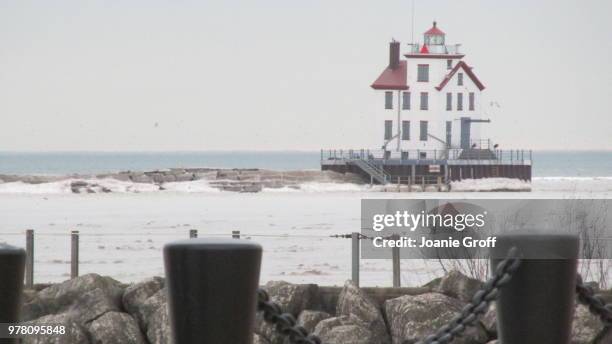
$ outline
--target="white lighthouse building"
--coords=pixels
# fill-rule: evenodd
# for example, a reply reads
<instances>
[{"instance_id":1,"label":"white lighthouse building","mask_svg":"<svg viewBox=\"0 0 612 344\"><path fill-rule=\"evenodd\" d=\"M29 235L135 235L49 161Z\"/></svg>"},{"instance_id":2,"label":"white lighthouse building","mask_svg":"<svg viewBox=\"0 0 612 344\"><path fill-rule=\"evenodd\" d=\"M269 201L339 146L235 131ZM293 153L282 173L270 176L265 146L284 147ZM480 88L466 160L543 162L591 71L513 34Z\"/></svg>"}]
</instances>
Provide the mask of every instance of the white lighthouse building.
<instances>
[{"instance_id":1,"label":"white lighthouse building","mask_svg":"<svg viewBox=\"0 0 612 344\"><path fill-rule=\"evenodd\" d=\"M511 178L531 180L531 152L523 150L502 150L499 145L480 137L480 126L491 121L483 116L482 98L485 87L476 75L473 68L466 62L458 44L447 44L445 34L434 22L432 27L424 33L423 42L409 44L402 56L400 42L390 42L388 65L371 85L375 91L376 109L374 114L377 124L370 133L382 142L378 147L351 149L321 149L321 169L344 173L356 173L373 183L387 184L391 183L408 184L411 191L417 185L423 190L433 183L440 189L449 190L451 182L466 179L499 178Z\"/></svg>"},{"instance_id":2,"label":"white lighthouse building","mask_svg":"<svg viewBox=\"0 0 612 344\"><path fill-rule=\"evenodd\" d=\"M420 159L433 158L427 155L434 151L441 153L452 148L469 148L475 144L480 146L478 126L473 123L488 121L482 118L481 105L481 94L485 87L468 64L464 60L464 55L459 51L460 44L447 44L445 34L434 22L432 27L424 33L423 44L416 43L408 45L408 51L401 58L400 53L400 42L390 42L389 64L371 86L376 92L379 109L377 129L386 155L392 157L401 154L405 156L412 151L420 150Z\"/></svg>"}]
</instances>

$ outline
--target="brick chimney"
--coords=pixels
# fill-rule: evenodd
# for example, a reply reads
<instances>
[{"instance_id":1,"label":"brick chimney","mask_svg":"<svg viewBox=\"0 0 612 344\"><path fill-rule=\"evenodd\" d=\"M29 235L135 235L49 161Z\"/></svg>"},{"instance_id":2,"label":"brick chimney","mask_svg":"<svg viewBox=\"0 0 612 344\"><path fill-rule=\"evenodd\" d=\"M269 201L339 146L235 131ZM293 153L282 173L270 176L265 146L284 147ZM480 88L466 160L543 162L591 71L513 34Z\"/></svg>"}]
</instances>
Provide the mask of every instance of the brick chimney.
<instances>
[{"instance_id":1,"label":"brick chimney","mask_svg":"<svg viewBox=\"0 0 612 344\"><path fill-rule=\"evenodd\" d=\"M393 70L399 67L400 57L400 42L393 40L390 44L390 45L389 68Z\"/></svg>"}]
</instances>

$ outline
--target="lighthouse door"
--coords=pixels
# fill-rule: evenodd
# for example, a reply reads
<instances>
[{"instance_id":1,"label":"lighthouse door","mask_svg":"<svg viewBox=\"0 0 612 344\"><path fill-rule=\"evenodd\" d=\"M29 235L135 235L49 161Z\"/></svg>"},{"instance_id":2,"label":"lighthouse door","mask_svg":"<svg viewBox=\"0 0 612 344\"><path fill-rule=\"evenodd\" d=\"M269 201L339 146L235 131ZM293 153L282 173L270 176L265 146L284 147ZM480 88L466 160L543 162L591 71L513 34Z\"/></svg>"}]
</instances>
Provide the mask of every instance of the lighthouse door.
<instances>
[{"instance_id":1,"label":"lighthouse door","mask_svg":"<svg viewBox=\"0 0 612 344\"><path fill-rule=\"evenodd\" d=\"M461 140L460 145L462 149L468 149L470 148L471 130L471 121L469 117L461 117Z\"/></svg>"}]
</instances>

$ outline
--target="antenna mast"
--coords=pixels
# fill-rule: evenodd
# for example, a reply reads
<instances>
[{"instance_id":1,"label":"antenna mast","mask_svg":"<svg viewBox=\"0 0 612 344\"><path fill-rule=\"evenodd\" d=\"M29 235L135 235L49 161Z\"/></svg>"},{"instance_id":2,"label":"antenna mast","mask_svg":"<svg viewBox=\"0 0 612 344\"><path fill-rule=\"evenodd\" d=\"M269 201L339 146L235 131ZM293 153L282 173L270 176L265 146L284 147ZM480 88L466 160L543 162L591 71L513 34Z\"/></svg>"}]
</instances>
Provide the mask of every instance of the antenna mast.
<instances>
[{"instance_id":1,"label":"antenna mast","mask_svg":"<svg viewBox=\"0 0 612 344\"><path fill-rule=\"evenodd\" d=\"M415 11L415 0L412 0L412 18L411 39L411 43L414 44L414 29Z\"/></svg>"}]
</instances>

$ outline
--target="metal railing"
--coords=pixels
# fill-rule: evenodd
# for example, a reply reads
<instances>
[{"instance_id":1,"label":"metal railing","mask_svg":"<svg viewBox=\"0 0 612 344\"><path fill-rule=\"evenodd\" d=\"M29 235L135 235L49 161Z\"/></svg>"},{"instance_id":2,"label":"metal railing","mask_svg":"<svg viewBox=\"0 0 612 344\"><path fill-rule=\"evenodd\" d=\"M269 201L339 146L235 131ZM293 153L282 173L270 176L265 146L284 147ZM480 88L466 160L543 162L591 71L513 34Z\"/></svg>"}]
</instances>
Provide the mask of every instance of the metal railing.
<instances>
[{"instance_id":1,"label":"metal railing","mask_svg":"<svg viewBox=\"0 0 612 344\"><path fill-rule=\"evenodd\" d=\"M532 150L515 149L508 150L479 148L467 149L449 148L451 149L431 150L405 150L400 152L392 151L387 151L380 149L322 149L320 155L321 163L327 163L335 161L344 161L360 159L362 160L387 161L408 161L412 162L425 161L426 163L439 161L456 160L486 161L492 163L518 165L531 165L533 158ZM482 147L487 147L484 142Z\"/></svg>"}]
</instances>

